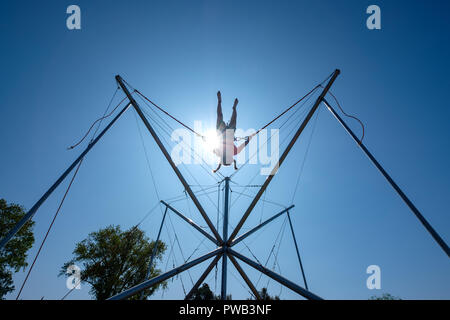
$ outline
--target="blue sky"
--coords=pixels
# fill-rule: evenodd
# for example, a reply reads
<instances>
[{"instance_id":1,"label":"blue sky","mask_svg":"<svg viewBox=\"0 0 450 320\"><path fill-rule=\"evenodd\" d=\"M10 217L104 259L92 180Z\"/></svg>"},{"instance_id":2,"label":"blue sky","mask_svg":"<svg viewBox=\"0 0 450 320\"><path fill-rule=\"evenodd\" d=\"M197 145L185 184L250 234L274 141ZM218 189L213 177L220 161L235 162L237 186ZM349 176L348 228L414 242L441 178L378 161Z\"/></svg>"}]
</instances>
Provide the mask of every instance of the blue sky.
<instances>
[{"instance_id":1,"label":"blue sky","mask_svg":"<svg viewBox=\"0 0 450 320\"><path fill-rule=\"evenodd\" d=\"M215 124L216 90L222 90L225 119L230 117L233 99L239 97L238 127L259 128L339 67L342 72L332 89L347 112L358 116L367 127L364 142L447 242L450 238L450 222L447 203L450 192L450 144L448 91L450 84L448 1L400 1L209 1L89 1L3 2L0 17L2 43L0 129L1 142L0 197L30 208L83 148L66 151L104 111L116 87L113 76L119 74L132 85L190 125L198 119L212 128ZM450 267L448 258L325 108L321 107L297 192L292 202L295 183L313 126L308 126L267 191L266 199L285 205L296 204L292 217L310 290L327 299L363 299L385 292L407 299L450 299ZM151 138L140 124L158 191L156 195L146 161L133 110L128 110L85 159L75 182L22 295L23 299L60 299L67 291L64 278L56 277L62 264L70 258L75 244L97 229L112 224L128 228L137 223L159 201L183 194L183 189ZM285 228L276 271L301 284L301 279L289 230ZM265 261L283 224L282 218L248 240L247 245L259 260ZM65 189L66 181L39 210L35 217L36 243L40 243ZM168 291L155 293L154 298L181 298L203 270L200 266L169 283ZM182 244L185 258L195 250L201 238L172 215L173 225ZM250 227L281 209L276 204L257 205L245 228ZM382 30L366 29L366 7L375 3L381 7ZM66 8L71 4L80 5L82 30L71 31L66 28ZM381 266L381 290L368 290L366 286L366 267L373 264ZM249 294L231 266L229 290L235 298L247 298ZM158 209L141 225L150 237L155 238L162 213ZM242 195L231 210L230 221L235 226L251 199ZM196 165L187 168L202 185L213 185L217 182ZM260 167L252 165L236 174L235 183L246 185ZM217 194L200 198L212 220L216 219ZM205 225L191 203L181 201L173 204L199 223ZM298 299L298 295L270 281L268 290L287 299ZM166 256L160 267L165 269L184 260L179 249L175 244L175 258ZM89 299L88 286L69 295L71 299ZM174 236L170 223L163 233L163 240L169 243ZM260 275L243 265L250 278L256 283ZM14 275L16 288L23 282L24 272ZM214 247L205 242L196 254L205 253ZM358 123L348 120L349 125L360 135ZM182 170L191 184L197 184L183 166ZM215 289L214 271L206 281ZM268 280L263 276L257 286L266 286ZM258 175L252 183L263 183L264 177ZM238 198L238 186L233 188L232 199ZM238 246L239 251L250 255L245 246ZM222 174L232 174L232 168L224 168ZM245 193L254 194L257 190L249 188Z\"/></svg>"}]
</instances>

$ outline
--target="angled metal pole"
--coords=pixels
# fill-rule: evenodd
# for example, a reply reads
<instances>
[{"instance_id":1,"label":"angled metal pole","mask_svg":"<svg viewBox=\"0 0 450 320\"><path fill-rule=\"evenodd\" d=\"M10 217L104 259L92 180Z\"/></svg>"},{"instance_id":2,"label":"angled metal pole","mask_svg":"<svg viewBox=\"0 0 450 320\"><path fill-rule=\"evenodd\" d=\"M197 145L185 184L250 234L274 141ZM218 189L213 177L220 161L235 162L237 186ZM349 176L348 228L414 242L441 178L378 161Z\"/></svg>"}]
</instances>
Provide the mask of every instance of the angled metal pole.
<instances>
[{"instance_id":1,"label":"angled metal pole","mask_svg":"<svg viewBox=\"0 0 450 320\"><path fill-rule=\"evenodd\" d=\"M226 301L227 281L227 248L228 226L229 204L229 184L230 178L225 176L224 195L224 207L223 230L223 241L225 245L223 247L222 261L221 294L221 299Z\"/></svg>"},{"instance_id":2,"label":"angled metal pole","mask_svg":"<svg viewBox=\"0 0 450 320\"><path fill-rule=\"evenodd\" d=\"M295 206L296 205L291 205L291 206L281 211L270 218L266 220L252 229L238 237L231 242L230 246L233 246L240 242L261 228L277 218L283 214L287 212Z\"/></svg>"},{"instance_id":3,"label":"angled metal pole","mask_svg":"<svg viewBox=\"0 0 450 320\"><path fill-rule=\"evenodd\" d=\"M274 167L255 197L241 219L228 240L229 244L237 235L237 234L250 214L269 184L272 180L275 174L285 159L300 135L314 114L323 98L326 94L337 77L340 73L340 70L336 69L331 78L306 117L302 123L294 136L279 159L278 163Z\"/></svg>"},{"instance_id":4,"label":"angled metal pole","mask_svg":"<svg viewBox=\"0 0 450 320\"><path fill-rule=\"evenodd\" d=\"M295 235L291 219L289 211L288 210L287 214L290 227L294 242L296 250L297 256L302 274L305 286L305 287L308 291L308 287L304 271L300 255L298 246Z\"/></svg>"},{"instance_id":5,"label":"angled metal pole","mask_svg":"<svg viewBox=\"0 0 450 320\"><path fill-rule=\"evenodd\" d=\"M182 214L177 210L165 202L166 201L161 200L161 204L162 203L173 212L181 218L192 226L201 233L207 238L217 245L220 245L217 240L205 231L192 220L188 218Z\"/></svg>"},{"instance_id":6,"label":"angled metal pole","mask_svg":"<svg viewBox=\"0 0 450 320\"><path fill-rule=\"evenodd\" d=\"M250 289L257 300L262 300L262 299L258 291L248 277L244 271L234 257L229 253L228 252L228 257L240 274Z\"/></svg>"},{"instance_id":7,"label":"angled metal pole","mask_svg":"<svg viewBox=\"0 0 450 320\"><path fill-rule=\"evenodd\" d=\"M152 136L162 152L166 159L169 163L180 181L189 195L202 216L210 229L219 243L222 243L222 240L216 229L210 220L208 216L183 176L173 161L171 157L147 119L142 112L140 108L135 100L130 93L128 89L124 84L122 78L118 75L115 76L116 80L119 84L127 96L130 102L133 106L146 127Z\"/></svg>"},{"instance_id":8,"label":"angled metal pole","mask_svg":"<svg viewBox=\"0 0 450 320\"><path fill-rule=\"evenodd\" d=\"M220 247L196 259L191 261L153 278L145 281L110 298L107 300L120 300L125 299L134 295L148 288L158 284L202 262L222 252L222 248Z\"/></svg>"},{"instance_id":9,"label":"angled metal pole","mask_svg":"<svg viewBox=\"0 0 450 320\"><path fill-rule=\"evenodd\" d=\"M394 189L411 210L439 245L450 258L450 251L449 247L446 243L434 229L401 189L384 169L380 164L365 146L356 136L353 132L325 99L323 98L322 100L328 109L363 151L366 155Z\"/></svg>"},{"instance_id":10,"label":"angled metal pole","mask_svg":"<svg viewBox=\"0 0 450 320\"><path fill-rule=\"evenodd\" d=\"M252 267L268 276L278 282L308 299L315 300L322 300L322 298L303 288L299 286L291 281L272 271L259 264L237 252L232 249L228 249L229 253L230 253L234 256Z\"/></svg>"},{"instance_id":11,"label":"angled metal pole","mask_svg":"<svg viewBox=\"0 0 450 320\"><path fill-rule=\"evenodd\" d=\"M221 257L222 255L223 254L218 254L213 260L198 280L194 285L187 295L186 294L185 300L189 300L193 297L192 296L194 293L203 282L208 275L217 263Z\"/></svg>"},{"instance_id":12,"label":"angled metal pole","mask_svg":"<svg viewBox=\"0 0 450 320\"><path fill-rule=\"evenodd\" d=\"M8 242L24 225L27 222L32 218L39 208L75 167L87 154L92 148L101 138L109 129L129 107L130 103L128 103L114 118L101 132L85 149L80 155L66 170L33 206L5 237L1 240L0 245L0 251Z\"/></svg>"},{"instance_id":13,"label":"angled metal pole","mask_svg":"<svg viewBox=\"0 0 450 320\"><path fill-rule=\"evenodd\" d=\"M160 226L155 243L150 259L150 260L146 276L146 279L148 279L150 275L151 271L151 266L152 268L154 258L156 254L159 240L166 216L168 208L167 206L166 208L163 215L163 217ZM141 297L142 299L142 296Z\"/></svg>"}]
</instances>

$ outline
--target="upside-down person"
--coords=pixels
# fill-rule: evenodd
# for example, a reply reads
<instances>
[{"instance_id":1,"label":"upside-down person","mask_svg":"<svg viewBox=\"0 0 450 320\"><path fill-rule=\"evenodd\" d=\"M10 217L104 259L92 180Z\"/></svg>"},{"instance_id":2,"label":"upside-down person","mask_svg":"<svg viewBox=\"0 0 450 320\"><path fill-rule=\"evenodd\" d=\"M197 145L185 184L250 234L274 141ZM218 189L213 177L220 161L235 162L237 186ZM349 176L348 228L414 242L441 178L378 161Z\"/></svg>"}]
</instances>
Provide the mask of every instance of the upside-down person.
<instances>
[{"instance_id":1,"label":"upside-down person","mask_svg":"<svg viewBox=\"0 0 450 320\"><path fill-rule=\"evenodd\" d=\"M245 138L245 142L240 145L237 148L234 143L235 138L236 122L237 114L236 109L238 102L237 97L234 102L232 115L230 120L228 124L223 121L223 117L221 103L221 94L219 90L217 93L218 102L217 111L217 121L216 128L219 139L218 147L213 150L213 151L220 159L218 167L212 171L215 173L220 169L222 165L227 166L231 165L233 162L235 170L237 170L236 159L235 161L234 156L240 153L245 147L249 142L253 135L249 136Z\"/></svg>"}]
</instances>

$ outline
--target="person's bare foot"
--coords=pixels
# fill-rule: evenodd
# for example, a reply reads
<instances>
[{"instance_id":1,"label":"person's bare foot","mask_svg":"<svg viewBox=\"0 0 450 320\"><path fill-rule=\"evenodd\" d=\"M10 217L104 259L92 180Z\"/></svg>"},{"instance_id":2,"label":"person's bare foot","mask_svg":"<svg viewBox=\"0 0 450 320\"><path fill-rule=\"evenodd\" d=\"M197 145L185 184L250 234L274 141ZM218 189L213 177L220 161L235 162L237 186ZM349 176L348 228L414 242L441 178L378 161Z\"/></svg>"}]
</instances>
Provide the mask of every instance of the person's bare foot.
<instances>
[{"instance_id":1,"label":"person's bare foot","mask_svg":"<svg viewBox=\"0 0 450 320\"><path fill-rule=\"evenodd\" d=\"M237 98L236 98L234 102L233 108L237 108L236 107L238 103L239 102Z\"/></svg>"},{"instance_id":2,"label":"person's bare foot","mask_svg":"<svg viewBox=\"0 0 450 320\"><path fill-rule=\"evenodd\" d=\"M222 101L221 96L221 92L219 91L218 90L217 95L218 101L221 102Z\"/></svg>"}]
</instances>

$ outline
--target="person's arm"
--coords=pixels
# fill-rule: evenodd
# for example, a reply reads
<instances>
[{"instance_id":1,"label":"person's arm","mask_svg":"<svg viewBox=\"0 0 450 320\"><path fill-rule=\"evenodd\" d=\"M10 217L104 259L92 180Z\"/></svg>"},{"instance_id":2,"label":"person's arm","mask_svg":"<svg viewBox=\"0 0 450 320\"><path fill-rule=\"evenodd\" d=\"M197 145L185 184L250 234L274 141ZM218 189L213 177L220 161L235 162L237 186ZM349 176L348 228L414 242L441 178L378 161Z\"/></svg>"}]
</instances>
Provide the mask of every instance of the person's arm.
<instances>
[{"instance_id":1,"label":"person's arm","mask_svg":"<svg viewBox=\"0 0 450 320\"><path fill-rule=\"evenodd\" d=\"M237 147L235 147L235 151L234 155L236 155L240 153L248 144L253 136L253 135L246 137L246 141L239 146Z\"/></svg>"},{"instance_id":2,"label":"person's arm","mask_svg":"<svg viewBox=\"0 0 450 320\"><path fill-rule=\"evenodd\" d=\"M217 168L214 170L211 171L214 173L215 173L221 168L221 164L219 163Z\"/></svg>"}]
</instances>

